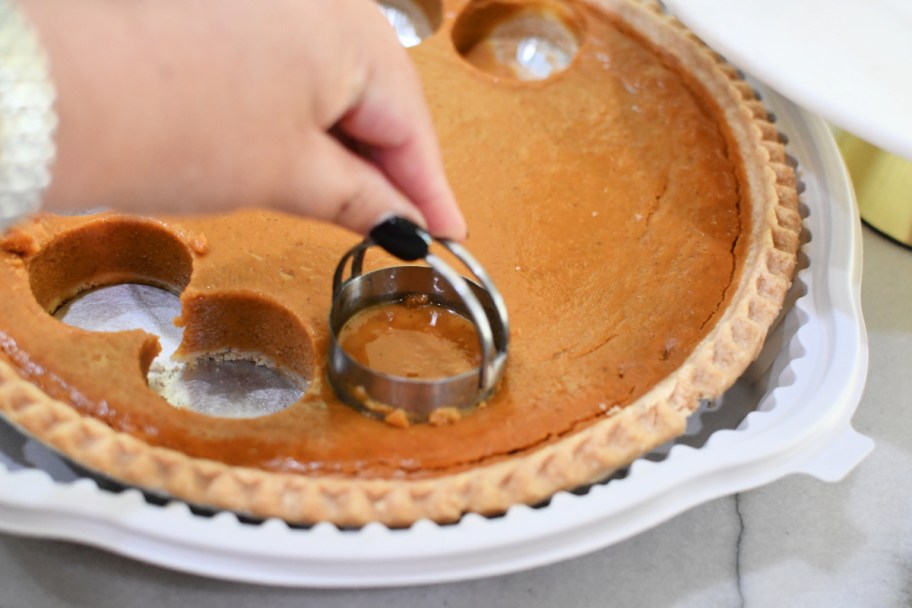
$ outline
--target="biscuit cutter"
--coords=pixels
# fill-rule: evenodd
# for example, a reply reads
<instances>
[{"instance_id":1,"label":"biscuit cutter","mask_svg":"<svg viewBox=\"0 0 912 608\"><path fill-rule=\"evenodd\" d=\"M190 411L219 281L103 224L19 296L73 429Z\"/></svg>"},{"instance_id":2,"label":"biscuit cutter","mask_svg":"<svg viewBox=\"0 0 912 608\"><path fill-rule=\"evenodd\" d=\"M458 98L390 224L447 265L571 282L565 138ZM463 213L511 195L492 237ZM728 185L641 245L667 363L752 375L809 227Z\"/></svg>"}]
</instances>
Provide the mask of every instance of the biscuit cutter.
<instances>
[{"instance_id":1,"label":"biscuit cutter","mask_svg":"<svg viewBox=\"0 0 912 608\"><path fill-rule=\"evenodd\" d=\"M380 415L397 409L404 411L411 422L424 422L436 409L451 408L465 412L489 398L497 388L507 361L509 334L507 310L502 297L487 272L462 245L446 239L437 239L413 223L400 217L393 217L377 226L366 239L348 251L336 266L333 283L333 298L329 321L331 341L329 352L328 378L337 395L345 402L369 414ZM457 375L428 379L391 375L366 367L346 353L339 343L340 332L348 321L359 312L381 304L403 301L416 296L465 316L474 324L481 349L481 362L479 366ZM363 274L365 254L372 246L378 246L405 262L424 261L428 266L412 265L391 266ZM429 250L434 242L439 244L471 272L478 283L464 277L442 258ZM351 266L350 277L344 278L349 262Z\"/></svg>"}]
</instances>

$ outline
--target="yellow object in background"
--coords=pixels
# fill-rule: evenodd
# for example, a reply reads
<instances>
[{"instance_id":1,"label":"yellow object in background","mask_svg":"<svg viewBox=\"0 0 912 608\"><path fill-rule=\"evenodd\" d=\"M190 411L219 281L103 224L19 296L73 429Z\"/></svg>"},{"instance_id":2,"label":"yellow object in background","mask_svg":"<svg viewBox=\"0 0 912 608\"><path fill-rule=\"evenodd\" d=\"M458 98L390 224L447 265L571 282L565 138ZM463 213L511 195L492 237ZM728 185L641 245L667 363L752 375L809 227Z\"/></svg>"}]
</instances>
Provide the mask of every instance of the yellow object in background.
<instances>
[{"instance_id":1,"label":"yellow object in background","mask_svg":"<svg viewBox=\"0 0 912 608\"><path fill-rule=\"evenodd\" d=\"M861 217L871 227L905 245L912 247L912 161L889 153L845 131L835 130L835 136L853 181Z\"/></svg>"}]
</instances>

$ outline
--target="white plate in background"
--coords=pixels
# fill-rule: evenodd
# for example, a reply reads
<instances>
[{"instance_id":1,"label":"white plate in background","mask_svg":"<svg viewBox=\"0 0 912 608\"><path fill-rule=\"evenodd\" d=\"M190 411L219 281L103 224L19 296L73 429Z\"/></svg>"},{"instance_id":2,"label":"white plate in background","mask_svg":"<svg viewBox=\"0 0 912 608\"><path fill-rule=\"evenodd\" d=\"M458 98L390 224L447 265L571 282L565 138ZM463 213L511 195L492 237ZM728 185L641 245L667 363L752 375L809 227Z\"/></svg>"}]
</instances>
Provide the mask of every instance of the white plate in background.
<instances>
[{"instance_id":1,"label":"white plate in background","mask_svg":"<svg viewBox=\"0 0 912 608\"><path fill-rule=\"evenodd\" d=\"M800 105L876 145L912 160L912 0L663 0L667 8L707 43L731 62Z\"/></svg>"}]
</instances>

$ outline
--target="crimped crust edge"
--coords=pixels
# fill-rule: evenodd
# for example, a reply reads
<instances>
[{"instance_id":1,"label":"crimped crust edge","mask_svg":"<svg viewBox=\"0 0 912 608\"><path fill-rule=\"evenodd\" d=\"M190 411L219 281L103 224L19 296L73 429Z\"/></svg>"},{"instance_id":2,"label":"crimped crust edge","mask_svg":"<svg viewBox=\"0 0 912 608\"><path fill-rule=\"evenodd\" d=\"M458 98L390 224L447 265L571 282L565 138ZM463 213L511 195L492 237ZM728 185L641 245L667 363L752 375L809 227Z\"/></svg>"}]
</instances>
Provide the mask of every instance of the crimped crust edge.
<instances>
[{"instance_id":1,"label":"crimped crust edge","mask_svg":"<svg viewBox=\"0 0 912 608\"><path fill-rule=\"evenodd\" d=\"M535 504L561 491L597 481L657 446L683 433L687 418L704 399L717 397L729 387L756 357L782 305L794 271L801 227L793 172L786 162L784 148L761 103L735 72L655 3L642 4L620 0L589 0L617 13L639 30L646 21L658 18L672 27L659 30L652 42L660 43L691 60L688 66L717 99L725 99L725 112L744 159L752 196L752 241L739 286L720 320L679 369L631 404L584 429L527 454L455 474L420 480L314 477L242 468L190 457L176 451L154 447L75 411L70 405L52 399L0 359L0 412L14 425L87 468L127 483L206 507L230 510L263 518L276 517L296 524L329 521L342 526L359 526L375 521L391 526L407 526L424 517L439 522L454 522L467 512L495 515L518 503Z\"/></svg>"}]
</instances>

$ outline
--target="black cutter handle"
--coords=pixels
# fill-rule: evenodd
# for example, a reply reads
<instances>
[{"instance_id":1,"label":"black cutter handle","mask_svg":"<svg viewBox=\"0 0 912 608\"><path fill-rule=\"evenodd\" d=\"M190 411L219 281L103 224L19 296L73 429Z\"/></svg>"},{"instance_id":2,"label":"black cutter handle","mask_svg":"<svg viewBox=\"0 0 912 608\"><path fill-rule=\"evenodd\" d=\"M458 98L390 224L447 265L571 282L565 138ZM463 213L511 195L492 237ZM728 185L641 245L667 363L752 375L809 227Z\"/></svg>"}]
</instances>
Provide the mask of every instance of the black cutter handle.
<instances>
[{"instance_id":1,"label":"black cutter handle","mask_svg":"<svg viewBox=\"0 0 912 608\"><path fill-rule=\"evenodd\" d=\"M413 261L425 258L428 254L432 239L429 233L419 226L409 220L399 216L393 216L374 227L368 235L371 241L392 255L404 261Z\"/></svg>"}]
</instances>

